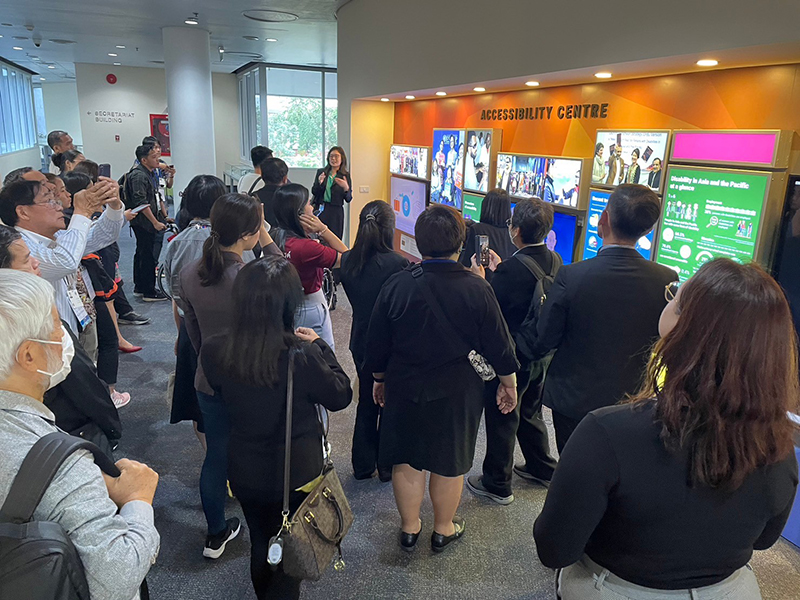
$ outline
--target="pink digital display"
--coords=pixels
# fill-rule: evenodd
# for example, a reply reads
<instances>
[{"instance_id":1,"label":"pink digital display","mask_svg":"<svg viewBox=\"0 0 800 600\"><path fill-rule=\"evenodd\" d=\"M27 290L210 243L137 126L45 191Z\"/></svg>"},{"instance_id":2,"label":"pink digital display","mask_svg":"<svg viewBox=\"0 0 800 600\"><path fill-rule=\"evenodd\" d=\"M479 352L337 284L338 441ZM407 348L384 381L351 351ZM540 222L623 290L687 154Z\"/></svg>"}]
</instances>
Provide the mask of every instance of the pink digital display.
<instances>
[{"instance_id":1,"label":"pink digital display","mask_svg":"<svg viewBox=\"0 0 800 600\"><path fill-rule=\"evenodd\" d=\"M774 160L778 139L778 132L755 132L751 133L721 132L675 132L674 137L672 160L681 161L706 162L737 164L771 165Z\"/></svg>"}]
</instances>

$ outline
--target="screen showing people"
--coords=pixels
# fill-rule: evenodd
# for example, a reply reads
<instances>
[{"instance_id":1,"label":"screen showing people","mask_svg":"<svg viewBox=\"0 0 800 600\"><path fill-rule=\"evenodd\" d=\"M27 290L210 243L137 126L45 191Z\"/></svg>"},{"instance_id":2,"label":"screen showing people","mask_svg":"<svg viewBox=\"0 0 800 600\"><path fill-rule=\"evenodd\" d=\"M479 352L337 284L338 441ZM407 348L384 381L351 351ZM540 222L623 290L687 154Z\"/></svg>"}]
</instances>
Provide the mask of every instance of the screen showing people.
<instances>
[{"instance_id":1,"label":"screen showing people","mask_svg":"<svg viewBox=\"0 0 800 600\"><path fill-rule=\"evenodd\" d=\"M607 205L611 192L607 191L591 189L589 192L589 202L588 215L585 240L582 255L583 260L595 257L602 246L602 240L598 233L598 224L600 217ZM649 260L651 258L654 240L654 231L651 232L639 239L636 245L636 250L644 257Z\"/></svg>"},{"instance_id":2,"label":"screen showing people","mask_svg":"<svg viewBox=\"0 0 800 600\"><path fill-rule=\"evenodd\" d=\"M391 203L396 219L396 228L401 231L413 236L415 224L418 217L426 208L427 184L422 181L418 181L392 176L390 184Z\"/></svg>"},{"instance_id":3,"label":"screen showing people","mask_svg":"<svg viewBox=\"0 0 800 600\"><path fill-rule=\"evenodd\" d=\"M671 167L668 172L662 210L662 220L656 261L674 269L682 281L692 276L702 265L716 257L725 256L742 263L752 260L755 253L763 206L767 193L770 174L685 167Z\"/></svg>"},{"instance_id":4,"label":"screen showing people","mask_svg":"<svg viewBox=\"0 0 800 600\"><path fill-rule=\"evenodd\" d=\"M645 185L655 190L661 190L665 156L667 152L669 137L669 131L614 131L598 130L592 166L592 184L615 186L624 183L633 183Z\"/></svg>"},{"instance_id":5,"label":"screen showing people","mask_svg":"<svg viewBox=\"0 0 800 600\"><path fill-rule=\"evenodd\" d=\"M390 173L397 174L423 179L428 179L429 149L426 147L417 147L396 145L392 145L390 151Z\"/></svg>"},{"instance_id":6,"label":"screen showing people","mask_svg":"<svg viewBox=\"0 0 800 600\"><path fill-rule=\"evenodd\" d=\"M464 158L465 150L464 146L465 134L464 130L433 130L433 158L431 172L431 201L452 206L460 211L462 207L462 197L464 185Z\"/></svg>"},{"instance_id":7,"label":"screen showing people","mask_svg":"<svg viewBox=\"0 0 800 600\"><path fill-rule=\"evenodd\" d=\"M575 245L577 221L577 216L556 211L554 214L554 223L553 228L548 234L545 241L546 246L560 255L564 264L571 264Z\"/></svg>"},{"instance_id":8,"label":"screen showing people","mask_svg":"<svg viewBox=\"0 0 800 600\"><path fill-rule=\"evenodd\" d=\"M510 195L523 198L536 196L548 202L577 208L580 188L582 162L578 159L505 154L499 154L497 160L497 186L506 190Z\"/></svg>"},{"instance_id":9,"label":"screen showing people","mask_svg":"<svg viewBox=\"0 0 800 600\"><path fill-rule=\"evenodd\" d=\"M491 176L490 169L492 145L493 141L499 147L500 139L493 139L493 130L468 130L466 135L467 145L464 170L464 189L484 193L488 192Z\"/></svg>"},{"instance_id":10,"label":"screen showing people","mask_svg":"<svg viewBox=\"0 0 800 600\"><path fill-rule=\"evenodd\" d=\"M463 216L470 219L476 223L480 221L481 210L484 196L465 192L463 196Z\"/></svg>"}]
</instances>

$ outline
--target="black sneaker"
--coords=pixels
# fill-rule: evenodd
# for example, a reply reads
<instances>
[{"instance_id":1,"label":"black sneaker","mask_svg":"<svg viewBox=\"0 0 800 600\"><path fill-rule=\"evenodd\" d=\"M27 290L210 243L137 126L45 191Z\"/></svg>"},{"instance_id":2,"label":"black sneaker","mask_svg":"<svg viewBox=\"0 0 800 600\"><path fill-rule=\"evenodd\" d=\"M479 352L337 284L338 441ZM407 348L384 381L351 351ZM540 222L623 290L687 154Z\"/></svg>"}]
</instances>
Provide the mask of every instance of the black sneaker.
<instances>
[{"instance_id":1,"label":"black sneaker","mask_svg":"<svg viewBox=\"0 0 800 600\"><path fill-rule=\"evenodd\" d=\"M234 517L226 520L226 528L219 534L212 536L207 536L205 546L203 553L204 557L215 559L221 557L225 550L226 544L237 536L240 531L240 522L238 518Z\"/></svg>"},{"instance_id":2,"label":"black sneaker","mask_svg":"<svg viewBox=\"0 0 800 600\"><path fill-rule=\"evenodd\" d=\"M118 316L118 325L148 325L151 321L149 318L142 316L132 310L131 312Z\"/></svg>"},{"instance_id":3,"label":"black sneaker","mask_svg":"<svg viewBox=\"0 0 800 600\"><path fill-rule=\"evenodd\" d=\"M166 295L159 291L152 292L154 293L143 294L142 299L143 301L148 302L164 301L170 299Z\"/></svg>"},{"instance_id":4,"label":"black sneaker","mask_svg":"<svg viewBox=\"0 0 800 600\"><path fill-rule=\"evenodd\" d=\"M487 498L501 505L510 505L514 500L514 495L503 496L493 493L486 489L482 482L481 476L474 475L466 478L466 486L470 492L477 496Z\"/></svg>"},{"instance_id":5,"label":"black sneaker","mask_svg":"<svg viewBox=\"0 0 800 600\"><path fill-rule=\"evenodd\" d=\"M525 466L515 465L514 466L512 471L522 478L528 481L534 482L539 484L546 488L550 488L550 479L546 479L537 477L528 472Z\"/></svg>"}]
</instances>

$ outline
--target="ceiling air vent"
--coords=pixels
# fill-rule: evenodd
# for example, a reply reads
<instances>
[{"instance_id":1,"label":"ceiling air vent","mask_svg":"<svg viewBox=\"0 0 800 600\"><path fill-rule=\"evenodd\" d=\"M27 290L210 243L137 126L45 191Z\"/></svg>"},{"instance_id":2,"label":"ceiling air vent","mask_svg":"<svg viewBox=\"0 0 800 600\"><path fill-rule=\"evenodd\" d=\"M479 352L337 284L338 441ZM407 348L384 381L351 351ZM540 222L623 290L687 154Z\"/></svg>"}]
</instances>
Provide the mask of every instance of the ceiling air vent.
<instances>
[{"instance_id":1,"label":"ceiling air vent","mask_svg":"<svg viewBox=\"0 0 800 600\"><path fill-rule=\"evenodd\" d=\"M253 9L242 12L243 16L247 18L255 21L273 23L283 23L298 20L298 15L292 13L280 11L263 9Z\"/></svg>"}]
</instances>

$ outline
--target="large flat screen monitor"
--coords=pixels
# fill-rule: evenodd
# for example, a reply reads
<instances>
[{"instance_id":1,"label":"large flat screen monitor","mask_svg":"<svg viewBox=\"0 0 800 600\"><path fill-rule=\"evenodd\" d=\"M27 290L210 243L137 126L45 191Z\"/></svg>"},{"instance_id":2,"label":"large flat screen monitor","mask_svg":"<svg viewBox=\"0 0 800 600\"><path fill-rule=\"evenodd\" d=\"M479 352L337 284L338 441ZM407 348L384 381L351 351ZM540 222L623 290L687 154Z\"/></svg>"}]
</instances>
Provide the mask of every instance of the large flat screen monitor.
<instances>
[{"instance_id":1,"label":"large flat screen monitor","mask_svg":"<svg viewBox=\"0 0 800 600\"><path fill-rule=\"evenodd\" d=\"M399 145L392 145L390 149L390 173L423 179L428 179L428 170L430 155L430 149L427 147L419 147Z\"/></svg>"},{"instance_id":2,"label":"large flat screen monitor","mask_svg":"<svg viewBox=\"0 0 800 600\"><path fill-rule=\"evenodd\" d=\"M591 189L589 193L589 202L588 215L584 245L582 255L583 260L589 259L595 257L602 246L602 240L598 233L598 223L601 215L608 203L611 192L609 191ZM651 260L654 241L655 230L639 239L636 245L636 249L644 258Z\"/></svg>"},{"instance_id":3,"label":"large flat screen monitor","mask_svg":"<svg viewBox=\"0 0 800 600\"><path fill-rule=\"evenodd\" d=\"M738 171L707 168L674 166L669 168L662 207L662 217L657 254L657 262L672 268L677 272L681 281L691 277L704 263L723 255L743 264L752 260L757 246L763 207L768 191L771 174L748 171Z\"/></svg>"},{"instance_id":4,"label":"large flat screen monitor","mask_svg":"<svg viewBox=\"0 0 800 600\"><path fill-rule=\"evenodd\" d=\"M598 130L593 160L591 182L595 185L615 186L624 183L635 183L645 185L657 191L662 188L667 151L669 147L669 131L626 131Z\"/></svg>"},{"instance_id":5,"label":"large flat screen monitor","mask_svg":"<svg viewBox=\"0 0 800 600\"><path fill-rule=\"evenodd\" d=\"M494 131L490 130L468 130L466 134L467 147L465 156L464 177L464 190L485 193L489 191L489 182L492 177L491 168L492 147L493 143L499 148L500 140L494 139Z\"/></svg>"},{"instance_id":6,"label":"large flat screen monitor","mask_svg":"<svg viewBox=\"0 0 800 600\"><path fill-rule=\"evenodd\" d=\"M575 208L578 204L582 164L581 159L508 154L500 153L497 160L496 186L505 190L512 196L521 198L538 197L545 201Z\"/></svg>"},{"instance_id":7,"label":"large flat screen monitor","mask_svg":"<svg viewBox=\"0 0 800 600\"><path fill-rule=\"evenodd\" d=\"M796 175L790 177L782 220L780 237L774 265L774 273L775 277L785 291L790 305L796 329L800 332L800 176Z\"/></svg>"},{"instance_id":8,"label":"large flat screen monitor","mask_svg":"<svg viewBox=\"0 0 800 600\"><path fill-rule=\"evenodd\" d=\"M460 211L462 207L463 181L464 174L465 130L433 129L433 157L431 169L431 201L452 206Z\"/></svg>"},{"instance_id":9,"label":"large flat screen monitor","mask_svg":"<svg viewBox=\"0 0 800 600\"><path fill-rule=\"evenodd\" d=\"M415 223L419 215L425 210L427 195L427 186L426 182L407 179L391 175L390 189L391 201L390 203L395 213L397 229L413 236Z\"/></svg>"},{"instance_id":10,"label":"large flat screen monitor","mask_svg":"<svg viewBox=\"0 0 800 600\"><path fill-rule=\"evenodd\" d=\"M463 196L463 216L470 219L475 222L480 222L481 210L484 197L483 195L465 192Z\"/></svg>"},{"instance_id":11,"label":"large flat screen monitor","mask_svg":"<svg viewBox=\"0 0 800 600\"><path fill-rule=\"evenodd\" d=\"M554 214L554 223L553 228L548 234L545 241L548 248L558 253L561 257L564 264L570 264L573 258L576 239L577 221L577 216L556 211Z\"/></svg>"}]
</instances>

